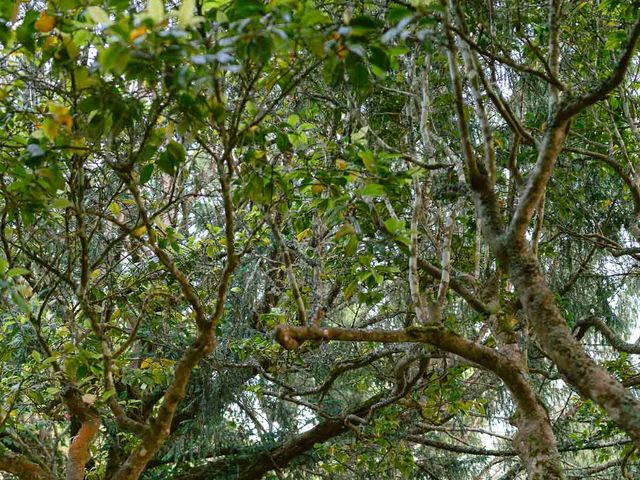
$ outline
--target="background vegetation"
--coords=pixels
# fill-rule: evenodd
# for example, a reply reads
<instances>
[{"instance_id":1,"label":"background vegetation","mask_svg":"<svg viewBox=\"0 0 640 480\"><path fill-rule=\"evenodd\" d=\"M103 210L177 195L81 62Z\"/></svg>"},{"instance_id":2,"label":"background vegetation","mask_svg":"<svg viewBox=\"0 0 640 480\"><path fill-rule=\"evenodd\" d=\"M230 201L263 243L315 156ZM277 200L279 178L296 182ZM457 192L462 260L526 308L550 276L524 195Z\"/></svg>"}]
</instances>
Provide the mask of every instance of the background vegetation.
<instances>
[{"instance_id":1,"label":"background vegetation","mask_svg":"<svg viewBox=\"0 0 640 480\"><path fill-rule=\"evenodd\" d=\"M0 467L0 478L41 479L392 479L637 478L640 425L637 275L640 256L640 63L634 50L640 27L637 1L416 0L321 2L297 0L89 0L3 0L0 4Z\"/></svg>"}]
</instances>

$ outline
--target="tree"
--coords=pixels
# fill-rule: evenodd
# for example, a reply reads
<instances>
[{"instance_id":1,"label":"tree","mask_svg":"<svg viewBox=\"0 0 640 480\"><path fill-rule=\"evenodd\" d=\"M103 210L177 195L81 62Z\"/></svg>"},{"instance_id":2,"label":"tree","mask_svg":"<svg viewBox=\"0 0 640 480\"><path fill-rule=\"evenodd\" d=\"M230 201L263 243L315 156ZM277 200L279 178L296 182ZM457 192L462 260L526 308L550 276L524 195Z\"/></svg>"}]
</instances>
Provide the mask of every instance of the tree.
<instances>
[{"instance_id":1,"label":"tree","mask_svg":"<svg viewBox=\"0 0 640 480\"><path fill-rule=\"evenodd\" d=\"M4 127L0 135L0 287L4 300L0 318L0 470L20 479L74 479L343 478L632 478L639 473L636 450L640 445L640 402L636 397L639 345L624 339L637 330L636 262L640 259L640 182L636 43L640 32L639 4L614 0L591 2L372 1L349 5L291 0L124 1L33 0L0 5L0 106Z\"/></svg>"}]
</instances>

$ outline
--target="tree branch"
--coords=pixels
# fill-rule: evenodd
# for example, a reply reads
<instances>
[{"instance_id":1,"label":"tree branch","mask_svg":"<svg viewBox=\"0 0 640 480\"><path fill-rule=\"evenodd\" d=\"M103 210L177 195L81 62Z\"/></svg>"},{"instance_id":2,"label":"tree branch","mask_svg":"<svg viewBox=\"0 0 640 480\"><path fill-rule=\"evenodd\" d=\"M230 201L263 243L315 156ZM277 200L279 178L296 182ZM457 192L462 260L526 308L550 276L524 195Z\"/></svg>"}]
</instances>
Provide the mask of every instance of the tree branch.
<instances>
[{"instance_id":1,"label":"tree branch","mask_svg":"<svg viewBox=\"0 0 640 480\"><path fill-rule=\"evenodd\" d=\"M634 52L637 41L640 36L640 18L638 18L634 24L624 49L618 62L609 76L593 89L584 95L561 106L557 117L562 120L568 120L579 113L586 108L603 99L621 83L627 70Z\"/></svg>"},{"instance_id":2,"label":"tree branch","mask_svg":"<svg viewBox=\"0 0 640 480\"><path fill-rule=\"evenodd\" d=\"M576 336L576 338L581 339L591 327L596 328L607 340L614 349L618 351L634 354L640 354L640 344L629 343L625 341L607 326L602 319L594 316L589 316L578 321L575 326L573 331Z\"/></svg>"},{"instance_id":3,"label":"tree branch","mask_svg":"<svg viewBox=\"0 0 640 480\"><path fill-rule=\"evenodd\" d=\"M38 464L30 460L24 455L13 452L0 444L0 470L16 476L22 480L57 480L56 476Z\"/></svg>"}]
</instances>

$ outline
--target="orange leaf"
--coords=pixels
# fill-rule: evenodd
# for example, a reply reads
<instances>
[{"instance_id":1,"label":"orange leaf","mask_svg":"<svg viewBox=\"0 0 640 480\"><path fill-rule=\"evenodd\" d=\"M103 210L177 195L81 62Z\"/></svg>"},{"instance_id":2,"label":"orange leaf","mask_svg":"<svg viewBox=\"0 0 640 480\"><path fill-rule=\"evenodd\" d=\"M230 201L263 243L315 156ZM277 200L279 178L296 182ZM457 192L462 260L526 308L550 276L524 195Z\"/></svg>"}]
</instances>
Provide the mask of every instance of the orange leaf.
<instances>
[{"instance_id":1,"label":"orange leaf","mask_svg":"<svg viewBox=\"0 0 640 480\"><path fill-rule=\"evenodd\" d=\"M39 31L44 33L49 32L55 28L56 22L56 17L49 15L46 11L42 11L38 20L34 24L35 28Z\"/></svg>"},{"instance_id":2,"label":"orange leaf","mask_svg":"<svg viewBox=\"0 0 640 480\"><path fill-rule=\"evenodd\" d=\"M346 46L342 45L338 45L336 49L336 54L339 59L343 59L347 56L348 52Z\"/></svg>"},{"instance_id":3,"label":"orange leaf","mask_svg":"<svg viewBox=\"0 0 640 480\"><path fill-rule=\"evenodd\" d=\"M148 29L144 26L140 26L140 27L133 29L129 34L129 41L132 42L136 40L138 38L146 34Z\"/></svg>"},{"instance_id":4,"label":"orange leaf","mask_svg":"<svg viewBox=\"0 0 640 480\"><path fill-rule=\"evenodd\" d=\"M55 118L57 122L64 126L67 130L71 130L73 126L73 118L70 114L66 113L68 114L56 115L55 114Z\"/></svg>"}]
</instances>

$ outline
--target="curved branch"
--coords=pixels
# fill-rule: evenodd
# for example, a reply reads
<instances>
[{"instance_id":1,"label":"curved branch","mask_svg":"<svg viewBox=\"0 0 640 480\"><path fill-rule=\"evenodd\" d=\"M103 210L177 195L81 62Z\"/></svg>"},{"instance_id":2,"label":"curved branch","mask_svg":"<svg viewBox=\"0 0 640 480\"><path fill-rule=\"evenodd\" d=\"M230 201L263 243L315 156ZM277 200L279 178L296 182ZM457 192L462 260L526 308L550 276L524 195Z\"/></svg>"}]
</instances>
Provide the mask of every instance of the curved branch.
<instances>
[{"instance_id":1,"label":"curved branch","mask_svg":"<svg viewBox=\"0 0 640 480\"><path fill-rule=\"evenodd\" d=\"M463 299L475 310L480 313L487 314L492 313L492 310L476 296L456 278L453 277L449 279L449 288L454 291ZM440 279L442 275L442 270L436 266L422 259L418 259L418 267L427 274L436 279Z\"/></svg>"},{"instance_id":2,"label":"curved branch","mask_svg":"<svg viewBox=\"0 0 640 480\"><path fill-rule=\"evenodd\" d=\"M589 316L578 321L574 328L574 332L579 340L584 336L590 327L596 328L607 340L614 349L620 352L624 352L634 354L640 354L640 344L628 343L621 338L606 325L603 320L594 316Z\"/></svg>"},{"instance_id":3,"label":"curved branch","mask_svg":"<svg viewBox=\"0 0 640 480\"><path fill-rule=\"evenodd\" d=\"M554 436L547 411L542 407L535 392L518 366L506 356L493 349L477 344L450 331L441 324L409 327L405 330L363 330L355 329L278 326L275 333L276 339L285 349L295 350L306 340L325 341L329 340L342 341L427 343L471 361L496 374L505 384L512 394L518 408L518 432L514 439L514 446L525 464L532 478L563 479Z\"/></svg>"},{"instance_id":4,"label":"curved branch","mask_svg":"<svg viewBox=\"0 0 640 480\"><path fill-rule=\"evenodd\" d=\"M71 385L66 387L61 396L66 406L73 415L79 420L81 425L77 434L73 437L69 446L67 455L68 459L66 477L67 480L83 480L85 477L87 464L91 458L90 448L98 433L101 422L99 414L89 405L85 403L79 390L74 386Z\"/></svg>"},{"instance_id":5,"label":"curved branch","mask_svg":"<svg viewBox=\"0 0 640 480\"><path fill-rule=\"evenodd\" d=\"M622 165L614 160L608 155L584 149L569 147L565 147L564 150L568 152L579 154L602 162L609 166L621 179L628 187L632 197L634 205L634 212L636 215L640 214L640 187Z\"/></svg>"},{"instance_id":6,"label":"curved branch","mask_svg":"<svg viewBox=\"0 0 640 480\"><path fill-rule=\"evenodd\" d=\"M16 453L0 445L0 470L12 474L22 480L56 480L56 476L51 473L38 464L30 460L24 455Z\"/></svg>"},{"instance_id":7,"label":"curved branch","mask_svg":"<svg viewBox=\"0 0 640 480\"><path fill-rule=\"evenodd\" d=\"M516 61L508 57L493 53L483 48L467 35L453 25L448 24L444 27L455 32L461 40L462 40L472 49L477 52L482 56L510 67L519 72L528 74L536 77L558 88L559 90L566 91L567 87L556 78L541 71L516 62Z\"/></svg>"},{"instance_id":8,"label":"curved branch","mask_svg":"<svg viewBox=\"0 0 640 480\"><path fill-rule=\"evenodd\" d=\"M627 70L634 52L637 41L640 36L640 18L638 18L633 27L621 56L610 76L598 84L596 87L586 94L568 103L561 107L558 113L558 118L564 120L568 120L579 113L586 108L603 99L621 83Z\"/></svg>"},{"instance_id":9,"label":"curved branch","mask_svg":"<svg viewBox=\"0 0 640 480\"><path fill-rule=\"evenodd\" d=\"M349 417L354 416L360 418L366 416L369 411L380 400L380 396L375 396L360 405L350 410L340 417L323 420L313 428L296 436L285 442L248 458L236 455L195 468L185 474L178 476L175 480L203 480L211 478L220 478L224 473L233 469L234 478L241 478L245 480L257 480L262 478L270 471L285 467L296 457L312 449L316 444L320 444L350 431L350 426L347 421Z\"/></svg>"}]
</instances>

